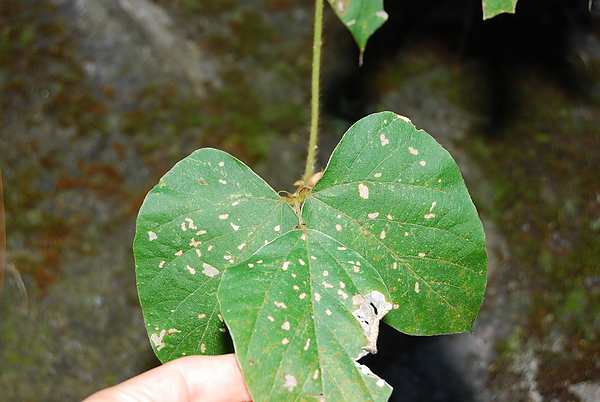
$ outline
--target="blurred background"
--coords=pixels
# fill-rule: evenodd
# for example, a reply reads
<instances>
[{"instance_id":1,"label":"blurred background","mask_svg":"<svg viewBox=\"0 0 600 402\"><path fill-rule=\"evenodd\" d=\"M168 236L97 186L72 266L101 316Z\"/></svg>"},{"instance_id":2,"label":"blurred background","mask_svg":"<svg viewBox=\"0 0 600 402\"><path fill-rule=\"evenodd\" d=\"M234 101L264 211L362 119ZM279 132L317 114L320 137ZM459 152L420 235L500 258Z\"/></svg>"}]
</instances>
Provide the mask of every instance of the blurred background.
<instances>
[{"instance_id":1,"label":"blurred background","mask_svg":"<svg viewBox=\"0 0 600 402\"><path fill-rule=\"evenodd\" d=\"M308 131L312 14L312 1L266 0L0 0L0 159L5 195L7 269L0 301L0 387L3 401L75 401L157 365L146 334L136 292L132 245L136 215L146 193L172 165L199 147L219 147L244 161L277 190L289 190L302 173ZM327 6L326 15L319 169L325 166L329 154L345 130L356 120L375 111L390 110L406 116L441 142L457 160L485 226L490 263L486 296L473 333L431 337L409 337L383 327L377 355L369 358L368 365L395 388L392 401L600 401L600 1L579 0L519 0L517 13L482 22L480 0L400 0L384 2L390 20L370 39L361 69L354 40Z\"/></svg>"}]
</instances>

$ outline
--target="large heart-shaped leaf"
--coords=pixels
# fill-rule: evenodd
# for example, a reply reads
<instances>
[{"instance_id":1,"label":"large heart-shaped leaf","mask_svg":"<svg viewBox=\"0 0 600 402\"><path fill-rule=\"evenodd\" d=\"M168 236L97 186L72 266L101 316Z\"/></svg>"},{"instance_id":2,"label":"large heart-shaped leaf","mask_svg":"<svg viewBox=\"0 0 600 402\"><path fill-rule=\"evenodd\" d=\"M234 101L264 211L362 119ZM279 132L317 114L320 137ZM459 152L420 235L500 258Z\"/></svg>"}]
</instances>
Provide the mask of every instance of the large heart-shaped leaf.
<instances>
[{"instance_id":1,"label":"large heart-shaped leaf","mask_svg":"<svg viewBox=\"0 0 600 402\"><path fill-rule=\"evenodd\" d=\"M327 235L308 229L298 229L289 232L261 249L247 262L231 268L225 273L219 293L223 314L234 339L237 357L244 371L245 378L255 400L317 400L321 396L334 401L386 400L391 392L391 387L365 367L356 362L364 353L368 340L361 325L372 328L375 338L379 319L376 315L383 315L392 308L386 286L375 269L359 255ZM360 315L362 305L366 313Z\"/></svg>"},{"instance_id":2,"label":"large heart-shaped leaf","mask_svg":"<svg viewBox=\"0 0 600 402\"><path fill-rule=\"evenodd\" d=\"M164 362L189 354L220 354L231 350L216 295L223 271L250 256L260 247L298 224L297 216L285 201L269 186L245 165L227 153L213 149L201 149L178 163L147 196L139 212L134 245L138 290L150 339L157 356Z\"/></svg>"},{"instance_id":3,"label":"large heart-shaped leaf","mask_svg":"<svg viewBox=\"0 0 600 402\"><path fill-rule=\"evenodd\" d=\"M401 306L386 316L386 322L404 333L425 335L466 331L470 330L481 304L486 282L486 254L483 228L457 166L451 156L428 134L415 128L409 120L390 112L382 112L362 119L349 129L336 148L322 177L304 204L303 217L308 227L325 233L357 252L374 265L388 287L393 302Z\"/></svg>"}]
</instances>

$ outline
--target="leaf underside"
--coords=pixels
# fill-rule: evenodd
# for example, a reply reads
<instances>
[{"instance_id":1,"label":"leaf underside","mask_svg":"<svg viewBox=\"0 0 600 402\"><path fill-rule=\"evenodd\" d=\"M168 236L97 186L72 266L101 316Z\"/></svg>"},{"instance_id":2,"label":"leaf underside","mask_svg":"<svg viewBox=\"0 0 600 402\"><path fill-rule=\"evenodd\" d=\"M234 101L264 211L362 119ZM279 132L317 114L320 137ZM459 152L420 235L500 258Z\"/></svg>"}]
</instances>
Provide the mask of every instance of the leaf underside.
<instances>
[{"instance_id":1,"label":"leaf underside","mask_svg":"<svg viewBox=\"0 0 600 402\"><path fill-rule=\"evenodd\" d=\"M386 22L389 17L383 8L383 0L328 0L335 13L342 22L351 33L362 53L365 49L368 40L378 28Z\"/></svg>"},{"instance_id":2,"label":"leaf underside","mask_svg":"<svg viewBox=\"0 0 600 402\"><path fill-rule=\"evenodd\" d=\"M484 20L492 18L500 14L505 13L515 13L516 5L518 0L482 0L483 18Z\"/></svg>"},{"instance_id":3,"label":"leaf underside","mask_svg":"<svg viewBox=\"0 0 600 402\"><path fill-rule=\"evenodd\" d=\"M374 352L380 318L403 333L425 335L469 331L480 307L486 282L486 258L483 229L455 162L429 134L415 128L407 119L387 111L363 118L348 130L335 150L321 178L302 205L302 225L291 206L241 162L226 153L212 149L200 149L176 165L148 195L140 211L134 247L139 294L152 347L163 362L188 354L219 354L230 350L228 330L254 400L318 400L322 394L326 400L386 400L392 388L356 360L368 352Z\"/></svg>"}]
</instances>

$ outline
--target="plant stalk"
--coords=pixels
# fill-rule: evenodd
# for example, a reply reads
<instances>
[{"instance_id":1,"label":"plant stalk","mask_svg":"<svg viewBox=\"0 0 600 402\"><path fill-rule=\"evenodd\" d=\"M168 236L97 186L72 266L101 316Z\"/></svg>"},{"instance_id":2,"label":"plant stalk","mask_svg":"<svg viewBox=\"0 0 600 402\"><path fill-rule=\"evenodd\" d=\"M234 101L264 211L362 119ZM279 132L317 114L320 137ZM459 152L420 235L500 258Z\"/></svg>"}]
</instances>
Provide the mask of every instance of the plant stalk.
<instances>
[{"instance_id":1,"label":"plant stalk","mask_svg":"<svg viewBox=\"0 0 600 402\"><path fill-rule=\"evenodd\" d=\"M304 182L308 182L314 171L314 167L316 159L317 143L319 119L320 74L321 66L322 33L323 21L323 16L324 0L315 0L315 20L314 25L313 48L311 88L311 113L309 137L308 149L305 170L303 178Z\"/></svg>"}]
</instances>

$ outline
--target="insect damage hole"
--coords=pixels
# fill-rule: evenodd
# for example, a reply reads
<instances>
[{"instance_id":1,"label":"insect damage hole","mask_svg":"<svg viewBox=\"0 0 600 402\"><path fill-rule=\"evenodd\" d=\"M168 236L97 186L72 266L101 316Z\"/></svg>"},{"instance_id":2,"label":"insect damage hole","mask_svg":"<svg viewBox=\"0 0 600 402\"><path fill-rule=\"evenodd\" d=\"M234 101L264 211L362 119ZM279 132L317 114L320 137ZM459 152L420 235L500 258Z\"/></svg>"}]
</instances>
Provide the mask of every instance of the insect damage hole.
<instances>
[{"instance_id":1,"label":"insect damage hole","mask_svg":"<svg viewBox=\"0 0 600 402\"><path fill-rule=\"evenodd\" d=\"M353 296L352 300L354 305L359 307L351 314L357 319L363 330L367 339L367 345L363 347L361 352L353 362L362 375L376 379L378 387L383 387L388 384L382 379L372 372L370 368L360 363L359 360L370 353L375 355L377 352L376 344L379 333L379 321L393 308L393 304L387 301L381 292L375 290L364 296L360 294Z\"/></svg>"},{"instance_id":2,"label":"insect damage hole","mask_svg":"<svg viewBox=\"0 0 600 402\"><path fill-rule=\"evenodd\" d=\"M359 307L351 314L357 319L363 330L367 339L367 345L363 347L363 350L356 360L358 360L369 353L376 354L377 350L376 344L379 333L379 322L393 307L392 303L388 302L380 291L375 290L365 295L355 295L352 299L354 305Z\"/></svg>"}]
</instances>

